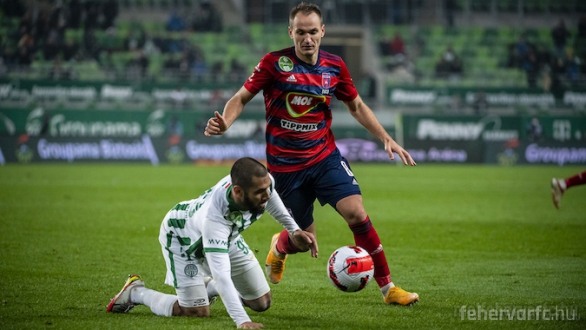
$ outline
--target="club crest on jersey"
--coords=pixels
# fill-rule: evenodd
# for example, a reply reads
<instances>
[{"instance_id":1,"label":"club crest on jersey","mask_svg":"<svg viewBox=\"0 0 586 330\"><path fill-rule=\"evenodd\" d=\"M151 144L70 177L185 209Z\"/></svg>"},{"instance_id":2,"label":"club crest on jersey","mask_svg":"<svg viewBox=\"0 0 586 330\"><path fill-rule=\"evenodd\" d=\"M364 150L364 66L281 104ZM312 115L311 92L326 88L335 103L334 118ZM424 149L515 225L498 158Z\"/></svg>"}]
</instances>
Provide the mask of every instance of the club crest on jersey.
<instances>
[{"instance_id":1,"label":"club crest on jersey","mask_svg":"<svg viewBox=\"0 0 586 330\"><path fill-rule=\"evenodd\" d=\"M229 212L228 219L229 220L235 223L240 223L243 221L243 217L241 212L239 211L234 211L230 213Z\"/></svg>"},{"instance_id":2,"label":"club crest on jersey","mask_svg":"<svg viewBox=\"0 0 586 330\"><path fill-rule=\"evenodd\" d=\"M189 277L193 277L197 275L198 273L198 269L196 265L194 264L187 264L184 269L184 271L185 275Z\"/></svg>"},{"instance_id":3,"label":"club crest on jersey","mask_svg":"<svg viewBox=\"0 0 586 330\"><path fill-rule=\"evenodd\" d=\"M278 61L279 68L282 70L286 72L292 71L294 66L293 62L289 57L285 56L281 56Z\"/></svg>"},{"instance_id":4,"label":"club crest on jersey","mask_svg":"<svg viewBox=\"0 0 586 330\"><path fill-rule=\"evenodd\" d=\"M322 94L326 95L329 94L329 90L331 86L331 78L330 73L322 73Z\"/></svg>"},{"instance_id":5,"label":"club crest on jersey","mask_svg":"<svg viewBox=\"0 0 586 330\"><path fill-rule=\"evenodd\" d=\"M292 92L286 95L286 104L287 110L290 116L294 118L300 117L312 110L320 104L326 101L325 96L322 96L311 94Z\"/></svg>"}]
</instances>

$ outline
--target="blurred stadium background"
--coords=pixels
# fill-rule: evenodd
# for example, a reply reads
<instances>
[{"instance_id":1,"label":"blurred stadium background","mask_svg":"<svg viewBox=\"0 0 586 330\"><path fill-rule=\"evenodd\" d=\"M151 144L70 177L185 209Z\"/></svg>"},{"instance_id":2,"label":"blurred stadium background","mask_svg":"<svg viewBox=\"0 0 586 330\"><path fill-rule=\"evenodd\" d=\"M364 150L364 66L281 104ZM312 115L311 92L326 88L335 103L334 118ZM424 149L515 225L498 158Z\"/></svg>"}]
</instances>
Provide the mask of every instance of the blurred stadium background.
<instances>
[{"instance_id":1,"label":"blurred stadium background","mask_svg":"<svg viewBox=\"0 0 586 330\"><path fill-rule=\"evenodd\" d=\"M546 159L544 148L553 148L556 154L570 152L571 163L586 164L584 144L586 92L585 66L586 48L586 2L577 0L558 1L552 0L314 0L323 10L326 29L323 48L344 57L361 93L384 125L423 160L491 163L515 163L527 153L524 144L537 143L537 156ZM152 138L158 158L168 158L170 147L177 146L183 154L179 161L198 160L191 157L185 136L193 136L200 146L202 126L213 110L221 110L225 101L240 87L260 58L267 52L292 45L287 33L288 11L299 1L287 0L63 0L2 0L0 16L0 137L4 162L46 159L21 148L41 137L66 140L55 141L57 150L74 138L137 138L146 134ZM258 96L228 138L255 140L255 151L262 147L262 97ZM335 133L339 137L371 140L343 111L334 116ZM368 150L372 155L359 160L378 160L375 146L349 141L344 150ZM545 162L563 164L558 155ZM440 151L436 158L430 156L433 147ZM341 102L334 102L334 110L342 110ZM478 134L466 133L479 125Z\"/></svg>"},{"instance_id":2,"label":"blurred stadium background","mask_svg":"<svg viewBox=\"0 0 586 330\"><path fill-rule=\"evenodd\" d=\"M586 19L586 0L313 0L323 9L326 31L322 48L343 56L362 95L386 129L410 152L419 165L416 169L375 163L390 162L381 144L353 119L341 102L333 100L333 129L339 147L359 179L370 218L375 220L397 283L422 295L422 302L415 308L391 308L375 300L376 285L350 296L332 288L324 271L329 251L352 241L351 233L334 209L316 206L315 217L320 223L320 259L293 257L289 259L285 283L273 288L276 305L271 310L250 316L268 328L339 329L495 329L585 329L586 274L586 188L568 192L559 211L551 203L549 183L552 177L566 177L582 171L586 164ZM157 235L164 212L178 201L195 196L224 176L233 160L244 155L265 160L263 96L257 96L223 137L203 137L204 122L239 88L266 51L292 46L287 34L288 11L298 0L0 0L0 166L0 272L0 329L162 329L224 329L234 326L221 302L211 306L213 317L196 324L190 318L159 318L140 306L127 317L114 317L103 310L128 273L141 273L150 287L168 293ZM244 234L259 259L266 256L270 234L280 229L275 220L259 221ZM494 322L492 310L523 311L519 320ZM554 318L533 320L531 311L541 307L556 309ZM467 315L478 305L477 318L464 319L461 311L468 305ZM566 309L567 320L558 319L558 307Z\"/></svg>"}]
</instances>

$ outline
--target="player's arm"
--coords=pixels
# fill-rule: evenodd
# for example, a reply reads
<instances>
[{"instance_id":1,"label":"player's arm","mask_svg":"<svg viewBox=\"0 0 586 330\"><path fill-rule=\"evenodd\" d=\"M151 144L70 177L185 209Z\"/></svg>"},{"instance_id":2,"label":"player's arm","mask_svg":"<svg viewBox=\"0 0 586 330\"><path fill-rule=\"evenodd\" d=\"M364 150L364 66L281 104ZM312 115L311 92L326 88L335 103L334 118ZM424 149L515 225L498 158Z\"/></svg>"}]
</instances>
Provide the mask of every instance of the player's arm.
<instances>
[{"instance_id":1,"label":"player's arm","mask_svg":"<svg viewBox=\"0 0 586 330\"><path fill-rule=\"evenodd\" d=\"M404 164L414 166L416 164L409 153L397 143L392 138L386 131L380 123L370 108L363 101L359 94L351 101L344 101L351 115L376 138L383 142L386 151L389 155L390 159L394 159L394 153L398 154Z\"/></svg>"},{"instance_id":2,"label":"player's arm","mask_svg":"<svg viewBox=\"0 0 586 330\"><path fill-rule=\"evenodd\" d=\"M216 282L216 288L228 313L238 327L251 321L243 306L238 292L235 287L231 277L231 265L228 251L229 237L231 230L230 226L222 223L225 220L219 216L212 216L211 218L207 218L205 226L203 226L202 239L204 246L205 257L209 267L212 276Z\"/></svg>"},{"instance_id":3,"label":"player's arm","mask_svg":"<svg viewBox=\"0 0 586 330\"><path fill-rule=\"evenodd\" d=\"M229 255L227 251L225 252L206 252L206 257L212 276L216 282L216 288L228 313L239 328L246 323L251 322L251 320L243 307L242 302L231 278L231 271Z\"/></svg>"},{"instance_id":4,"label":"player's arm","mask_svg":"<svg viewBox=\"0 0 586 330\"><path fill-rule=\"evenodd\" d=\"M241 87L241 89L227 102L221 115L218 111L215 111L214 116L208 120L204 133L206 136L217 135L222 135L232 124L239 116L242 112L244 107L254 96L254 94L248 91L245 87Z\"/></svg>"}]
</instances>

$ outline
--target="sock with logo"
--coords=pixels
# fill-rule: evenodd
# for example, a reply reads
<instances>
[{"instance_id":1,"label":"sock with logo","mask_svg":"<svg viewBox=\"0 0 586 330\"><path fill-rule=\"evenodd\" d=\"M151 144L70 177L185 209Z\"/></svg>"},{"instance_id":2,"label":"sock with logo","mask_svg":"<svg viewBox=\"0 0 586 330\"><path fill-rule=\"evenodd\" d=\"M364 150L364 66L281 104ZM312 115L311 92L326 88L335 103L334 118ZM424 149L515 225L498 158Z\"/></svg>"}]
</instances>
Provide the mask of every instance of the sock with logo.
<instances>
[{"instance_id":1,"label":"sock with logo","mask_svg":"<svg viewBox=\"0 0 586 330\"><path fill-rule=\"evenodd\" d=\"M365 220L361 223L349 226L354 235L355 244L365 249L372 257L374 264L374 277L380 288L382 288L391 283L391 279L390 272L380 239L368 216L367 216Z\"/></svg>"}]
</instances>

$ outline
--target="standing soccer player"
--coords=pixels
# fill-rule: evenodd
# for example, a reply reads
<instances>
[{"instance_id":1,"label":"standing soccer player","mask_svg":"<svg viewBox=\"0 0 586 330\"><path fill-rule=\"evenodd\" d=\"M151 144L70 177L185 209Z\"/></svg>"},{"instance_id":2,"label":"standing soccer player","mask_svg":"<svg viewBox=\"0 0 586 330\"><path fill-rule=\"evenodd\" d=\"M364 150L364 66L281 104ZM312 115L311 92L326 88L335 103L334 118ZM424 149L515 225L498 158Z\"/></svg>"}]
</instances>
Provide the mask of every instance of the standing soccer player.
<instances>
[{"instance_id":1,"label":"standing soccer player","mask_svg":"<svg viewBox=\"0 0 586 330\"><path fill-rule=\"evenodd\" d=\"M107 307L108 312L125 313L137 305L147 305L156 315L203 317L210 316L209 297L220 296L229 314L239 328L251 329L262 328L262 324L251 321L242 305L258 312L266 311L271 305L270 289L259 263L240 233L259 219L265 210L279 222L291 236L295 243L310 249L313 257L317 257L317 242L312 234L301 230L289 214L274 188L274 181L264 165L248 156L235 161L230 173L196 199L180 202L168 212L162 223L159 238L167 268L165 283L176 288L176 295L169 295L146 288L140 275L130 275L123 288L111 301Z\"/></svg>"},{"instance_id":2,"label":"standing soccer player","mask_svg":"<svg viewBox=\"0 0 586 330\"><path fill-rule=\"evenodd\" d=\"M348 163L340 154L330 127L332 118L330 103L333 96L345 103L352 116L375 137L382 141L390 159L394 159L393 153L397 154L405 165L416 165L410 154L394 141L378 121L372 111L362 100L357 91L346 66L341 58L320 49L321 40L325 33L320 7L314 4L302 2L291 10L289 18L289 35L295 46L266 54L243 86L226 104L222 116L216 111L213 118L209 119L205 131L206 136L223 134L242 112L245 105L259 92L263 91L266 110L266 136L268 169L275 178L277 191L301 228L315 234L316 230L313 216L313 204L316 197L322 205L329 204L345 219L354 236L355 244L368 250L375 264L374 276L380 288L385 303L407 305L418 301L419 295L394 286L380 239L364 208L360 189ZM307 251L290 240L288 232L284 231L274 235L266 262L267 274L272 283L279 283L282 279L287 255Z\"/></svg>"}]
</instances>

